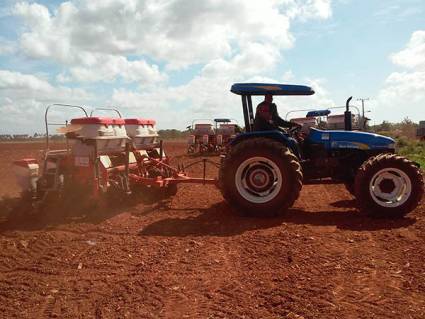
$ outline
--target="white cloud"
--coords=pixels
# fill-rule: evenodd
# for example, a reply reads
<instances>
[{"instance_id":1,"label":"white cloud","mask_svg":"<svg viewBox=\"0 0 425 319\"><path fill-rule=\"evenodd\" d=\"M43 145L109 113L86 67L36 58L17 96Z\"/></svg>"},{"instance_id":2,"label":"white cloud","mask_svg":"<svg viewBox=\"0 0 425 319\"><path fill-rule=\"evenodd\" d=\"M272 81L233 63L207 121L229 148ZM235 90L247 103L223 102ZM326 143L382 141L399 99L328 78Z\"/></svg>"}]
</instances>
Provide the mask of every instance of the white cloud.
<instances>
[{"instance_id":1,"label":"white cloud","mask_svg":"<svg viewBox=\"0 0 425 319\"><path fill-rule=\"evenodd\" d=\"M332 16L331 0L309 0L305 1L291 0L283 0L282 2L286 5L290 7L289 14L290 18L297 18L304 21L308 19L317 18L327 19Z\"/></svg>"},{"instance_id":2,"label":"white cloud","mask_svg":"<svg viewBox=\"0 0 425 319\"><path fill-rule=\"evenodd\" d=\"M0 126L2 132L20 131L28 133L34 129L41 130L43 126L43 119L45 107L49 104L54 103L81 103L90 101L93 97L85 91L81 89L73 89L60 86L60 87L53 86L45 80L34 75L4 70L0 70L0 114L3 114L0 118Z\"/></svg>"},{"instance_id":3,"label":"white cloud","mask_svg":"<svg viewBox=\"0 0 425 319\"><path fill-rule=\"evenodd\" d=\"M419 69L425 71L425 30L420 30L413 33L405 49L397 53L391 55L391 60L394 64L411 69Z\"/></svg>"},{"instance_id":4,"label":"white cloud","mask_svg":"<svg viewBox=\"0 0 425 319\"><path fill-rule=\"evenodd\" d=\"M61 3L56 13L52 16L47 8L36 3L30 4L25 2L16 4L14 13L22 18L27 29L20 37L20 46L24 54L32 58L39 58L52 59L69 68L69 75L62 74L60 80L73 80L87 82L95 82L99 81L110 82L120 77L129 82L155 83L164 80L165 76L160 73L157 65L148 63L143 59L129 61L126 56L114 54L130 48L129 42L124 40L117 40L118 34L114 35L116 28L112 20L110 24L98 24L81 21L87 18L87 13L70 2ZM104 18L114 20L115 9L112 5ZM91 4L96 1L90 1L86 6L91 10ZM101 10L95 14L102 14ZM91 12L94 18L95 12ZM137 29L132 30L137 33Z\"/></svg>"},{"instance_id":5,"label":"white cloud","mask_svg":"<svg viewBox=\"0 0 425 319\"><path fill-rule=\"evenodd\" d=\"M161 127L184 127L195 117L227 116L242 119L240 98L229 92L231 82L258 81L280 82L267 77L284 57L284 51L292 47L295 39L290 31L291 20L327 19L332 15L330 0L269 0L257 1L235 0L205 0L201 1L185 0L76 0L62 3L52 12L41 4L24 2L16 4L13 9L14 14L22 19L24 27L19 36L19 51L30 58L55 61L62 71L55 75L57 83L112 82L118 80L140 83L143 90L131 91L126 87L114 89L108 104L121 105L128 116L156 117ZM24 106L33 108L48 98L74 98L81 93L81 100L86 99L84 90L80 92L62 87L55 87L38 77L30 78L23 74L14 74L19 80L28 82L22 91L11 89L9 84L7 96L13 103L2 101L3 109L19 100L17 109L24 110ZM177 72L191 65L201 65L201 71L184 85L167 86L168 71L173 70ZM327 91L307 100L312 103L328 103ZM296 103L303 98L283 99L282 112ZM25 90L32 92L29 99L18 100ZM293 77L293 73L286 73L285 80Z\"/></svg>"},{"instance_id":6,"label":"white cloud","mask_svg":"<svg viewBox=\"0 0 425 319\"><path fill-rule=\"evenodd\" d=\"M280 105L279 110L281 117L285 118L287 113L290 112L292 113L288 114L288 119L305 116L306 112L304 111L298 111L296 110L317 109L325 109L336 106L335 102L331 98L329 93L325 86L327 82L323 79L307 79L309 78L303 80L303 83L313 88L316 93L312 96L297 96L275 97L276 105ZM335 110L336 115L342 112Z\"/></svg>"},{"instance_id":7,"label":"white cloud","mask_svg":"<svg viewBox=\"0 0 425 319\"><path fill-rule=\"evenodd\" d=\"M201 75L194 78L187 84L171 88L163 88L151 91L141 92L135 92L122 89L114 91L110 104L122 106L125 114L129 116L142 116L155 118L160 128L176 128L181 129L190 124L193 119L200 118L210 118L223 117L236 118L243 126L243 116L240 97L230 92L230 84L234 82L260 82L279 83L279 79L256 76L237 77L224 73L211 75ZM303 109L311 107L324 108L335 106L328 92L324 87L325 81L320 79L305 79L305 83L312 86L316 92L314 96L298 97L274 97L282 118L290 110ZM254 108L260 101L262 97L253 97ZM182 105L188 105L182 109Z\"/></svg>"},{"instance_id":8,"label":"white cloud","mask_svg":"<svg viewBox=\"0 0 425 319\"><path fill-rule=\"evenodd\" d=\"M239 118L241 113L240 100L241 99L229 92L228 81L226 77L218 77L212 78L200 76L196 76L189 83L174 87L164 87L142 92L136 92L123 89L115 89L110 104L121 106L127 116L138 116L155 118L160 128L177 128L181 129L189 125L194 118L210 118L222 116L235 117Z\"/></svg>"},{"instance_id":9,"label":"white cloud","mask_svg":"<svg viewBox=\"0 0 425 319\"><path fill-rule=\"evenodd\" d=\"M0 88L3 97L17 99L24 99L33 98L44 101L50 101L54 99L61 100L68 98L74 100L85 100L91 96L83 90L78 88L74 89L63 87L55 87L45 80L30 74L23 74L18 72L14 72L6 70L0 70Z\"/></svg>"},{"instance_id":10,"label":"white cloud","mask_svg":"<svg viewBox=\"0 0 425 319\"><path fill-rule=\"evenodd\" d=\"M240 0L207 0L203 1L181 0L148 0L143 2L134 0L103 1L97 0L82 0L62 3L55 12L51 13L46 7L36 3L29 4L25 2L16 4L14 12L23 19L26 29L20 37L20 44L24 53L31 57L53 59L60 63L72 66L71 75L75 75L77 79L83 78L94 81L114 79L118 75L114 67L120 60L127 70L127 80L149 80L149 76L141 76L135 77L129 69L138 69L142 63L146 74L156 73L155 78L164 78L158 74L158 68L141 60L136 64L132 61L124 61L128 55L148 56L167 64L167 69L174 69L218 59L225 59L234 56L235 50L239 51L241 60L254 46L263 46L270 50L277 52L292 47L294 38L289 31L291 18L327 18L331 15L330 0L309 0L305 1L285 0L246 1ZM114 59L113 66L104 66ZM96 76L95 70L99 70L102 76Z\"/></svg>"},{"instance_id":11,"label":"white cloud","mask_svg":"<svg viewBox=\"0 0 425 319\"><path fill-rule=\"evenodd\" d=\"M96 58L92 62L90 58L82 63L82 66L72 66L69 71L70 74L73 79L80 82L97 82L101 81L106 82L111 82L119 77L128 82L136 82L141 81L144 83L155 83L163 81L166 77L165 75L161 73L156 65L149 66L146 61L142 60L129 61L125 57L121 56L98 54L92 54Z\"/></svg>"},{"instance_id":12,"label":"white cloud","mask_svg":"<svg viewBox=\"0 0 425 319\"><path fill-rule=\"evenodd\" d=\"M385 101L387 106L406 107L413 106L411 105L419 103L423 104L422 111L423 112L425 105L425 72L394 72L387 77L384 88L380 91L379 98Z\"/></svg>"},{"instance_id":13,"label":"white cloud","mask_svg":"<svg viewBox=\"0 0 425 319\"><path fill-rule=\"evenodd\" d=\"M396 121L408 116L413 119L420 120L424 118L425 96L425 30L420 30L413 33L405 49L391 55L390 58L393 63L408 70L405 71L391 73L387 78L383 87L380 91L377 98L377 109L381 110L382 114L388 114L384 112L389 108L398 108L398 118L388 119Z\"/></svg>"},{"instance_id":14,"label":"white cloud","mask_svg":"<svg viewBox=\"0 0 425 319\"><path fill-rule=\"evenodd\" d=\"M264 74L269 71L278 63L280 56L280 52L270 45L255 43L250 43L243 46L242 52L229 59L216 59L206 64L202 70L202 75L208 77L215 77L225 75L230 78L235 77L240 77L257 74L260 72Z\"/></svg>"},{"instance_id":15,"label":"white cloud","mask_svg":"<svg viewBox=\"0 0 425 319\"><path fill-rule=\"evenodd\" d=\"M294 75L292 71L293 70L289 70L285 72L282 77L282 81L286 82L291 81L294 79Z\"/></svg>"}]
</instances>

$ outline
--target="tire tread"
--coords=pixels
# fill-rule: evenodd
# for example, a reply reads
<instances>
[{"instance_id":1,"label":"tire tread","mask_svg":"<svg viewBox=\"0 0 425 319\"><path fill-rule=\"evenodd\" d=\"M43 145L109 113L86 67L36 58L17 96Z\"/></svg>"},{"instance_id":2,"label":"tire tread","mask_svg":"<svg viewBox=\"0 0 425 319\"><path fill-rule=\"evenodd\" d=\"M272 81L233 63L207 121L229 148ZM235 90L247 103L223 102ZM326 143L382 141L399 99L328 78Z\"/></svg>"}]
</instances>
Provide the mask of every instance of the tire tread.
<instances>
[{"instance_id":1,"label":"tire tread","mask_svg":"<svg viewBox=\"0 0 425 319\"><path fill-rule=\"evenodd\" d=\"M219 187L224 198L227 202L232 203L229 186L224 183L225 179L225 175L229 170L233 160L243 154L248 150L253 149L257 149L265 146L275 154L283 159L285 159L291 168L294 174L293 183L291 186L291 190L288 194L287 199L279 210L280 211L270 215L274 215L282 213L294 204L294 203L299 197L302 186L303 175L300 164L297 157L284 145L278 142L268 138L254 138L243 141L231 148L229 152L223 161L219 171Z\"/></svg>"},{"instance_id":2,"label":"tire tread","mask_svg":"<svg viewBox=\"0 0 425 319\"><path fill-rule=\"evenodd\" d=\"M358 170L355 179L354 186L355 196L357 199L357 205L361 211L368 212L373 216L380 217L387 216L383 209L379 212L371 212L372 208L370 202L364 198L364 185L368 174L375 166L384 165L396 167L403 167L404 171L408 170L412 175L412 198L408 200L407 205L401 206L401 209L393 209L389 216L390 217L401 217L408 213L417 207L421 200L424 192L424 180L420 171L413 162L402 156L395 154L384 153L370 158L362 164L362 165Z\"/></svg>"}]
</instances>

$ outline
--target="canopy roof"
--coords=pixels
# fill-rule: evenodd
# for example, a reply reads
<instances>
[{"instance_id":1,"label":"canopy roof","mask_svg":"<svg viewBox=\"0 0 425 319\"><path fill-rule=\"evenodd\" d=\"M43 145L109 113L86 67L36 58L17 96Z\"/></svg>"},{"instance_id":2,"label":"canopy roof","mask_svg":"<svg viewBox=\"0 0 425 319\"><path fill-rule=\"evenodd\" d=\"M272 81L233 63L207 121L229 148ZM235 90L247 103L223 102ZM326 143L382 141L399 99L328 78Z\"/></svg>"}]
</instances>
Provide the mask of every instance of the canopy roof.
<instances>
[{"instance_id":1,"label":"canopy roof","mask_svg":"<svg viewBox=\"0 0 425 319\"><path fill-rule=\"evenodd\" d=\"M300 85L276 84L262 83L234 83L231 88L231 92L240 95L263 95L267 94L278 95L312 95L315 93L311 87Z\"/></svg>"},{"instance_id":2,"label":"canopy roof","mask_svg":"<svg viewBox=\"0 0 425 319\"><path fill-rule=\"evenodd\" d=\"M215 122L222 123L227 123L231 122L231 119L225 118L218 118L214 119Z\"/></svg>"},{"instance_id":3,"label":"canopy roof","mask_svg":"<svg viewBox=\"0 0 425 319\"><path fill-rule=\"evenodd\" d=\"M307 117L311 117L326 116L330 114L332 112L329 110L316 110L314 111L309 111L306 116Z\"/></svg>"}]
</instances>

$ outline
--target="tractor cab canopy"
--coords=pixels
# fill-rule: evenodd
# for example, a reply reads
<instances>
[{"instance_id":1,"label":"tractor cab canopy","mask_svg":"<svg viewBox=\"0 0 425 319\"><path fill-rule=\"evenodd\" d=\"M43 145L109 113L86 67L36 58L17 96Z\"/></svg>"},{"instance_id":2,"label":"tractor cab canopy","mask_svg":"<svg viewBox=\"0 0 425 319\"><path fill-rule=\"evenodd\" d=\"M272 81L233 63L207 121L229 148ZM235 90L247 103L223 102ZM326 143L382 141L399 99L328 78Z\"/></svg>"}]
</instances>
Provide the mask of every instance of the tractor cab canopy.
<instances>
[{"instance_id":1,"label":"tractor cab canopy","mask_svg":"<svg viewBox=\"0 0 425 319\"><path fill-rule=\"evenodd\" d=\"M315 92L311 87L300 85L277 84L261 83L236 83L231 86L231 92L241 96L244 116L245 128L247 132L251 132L253 130L254 118L254 114L252 104L252 96L264 95L269 94L273 95L294 96L302 96L313 95Z\"/></svg>"},{"instance_id":2,"label":"tractor cab canopy","mask_svg":"<svg viewBox=\"0 0 425 319\"><path fill-rule=\"evenodd\" d=\"M231 92L240 95L264 95L268 94L275 95L313 95L315 92L310 87L301 85L275 84L261 83L234 83L231 88Z\"/></svg>"},{"instance_id":3,"label":"tractor cab canopy","mask_svg":"<svg viewBox=\"0 0 425 319\"><path fill-rule=\"evenodd\" d=\"M238 126L238 122L234 119L228 118L215 118L214 120L216 129L220 127L225 127Z\"/></svg>"},{"instance_id":4,"label":"tractor cab canopy","mask_svg":"<svg viewBox=\"0 0 425 319\"><path fill-rule=\"evenodd\" d=\"M220 123L229 123L233 120L226 118L217 118L213 120L215 121L213 122Z\"/></svg>"},{"instance_id":5,"label":"tractor cab canopy","mask_svg":"<svg viewBox=\"0 0 425 319\"><path fill-rule=\"evenodd\" d=\"M330 114L332 112L329 110L316 110L314 111L309 111L306 116L307 117L317 117L326 116Z\"/></svg>"}]
</instances>

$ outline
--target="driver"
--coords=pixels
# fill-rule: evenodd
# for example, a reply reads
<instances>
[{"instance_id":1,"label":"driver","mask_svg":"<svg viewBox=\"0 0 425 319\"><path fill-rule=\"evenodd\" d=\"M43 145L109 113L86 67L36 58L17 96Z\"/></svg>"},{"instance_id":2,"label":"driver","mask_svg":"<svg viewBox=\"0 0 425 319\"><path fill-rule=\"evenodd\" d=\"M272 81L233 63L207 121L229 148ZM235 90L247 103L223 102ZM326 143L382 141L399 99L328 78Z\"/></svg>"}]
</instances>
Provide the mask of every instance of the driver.
<instances>
[{"instance_id":1,"label":"driver","mask_svg":"<svg viewBox=\"0 0 425 319\"><path fill-rule=\"evenodd\" d=\"M264 101L259 104L256 109L256 113L254 121L254 131L260 131L275 130L281 127L287 128L298 127L302 127L299 124L283 120L279 115L277 111L277 107L275 103L273 103L273 96L270 94L266 94Z\"/></svg>"}]
</instances>

